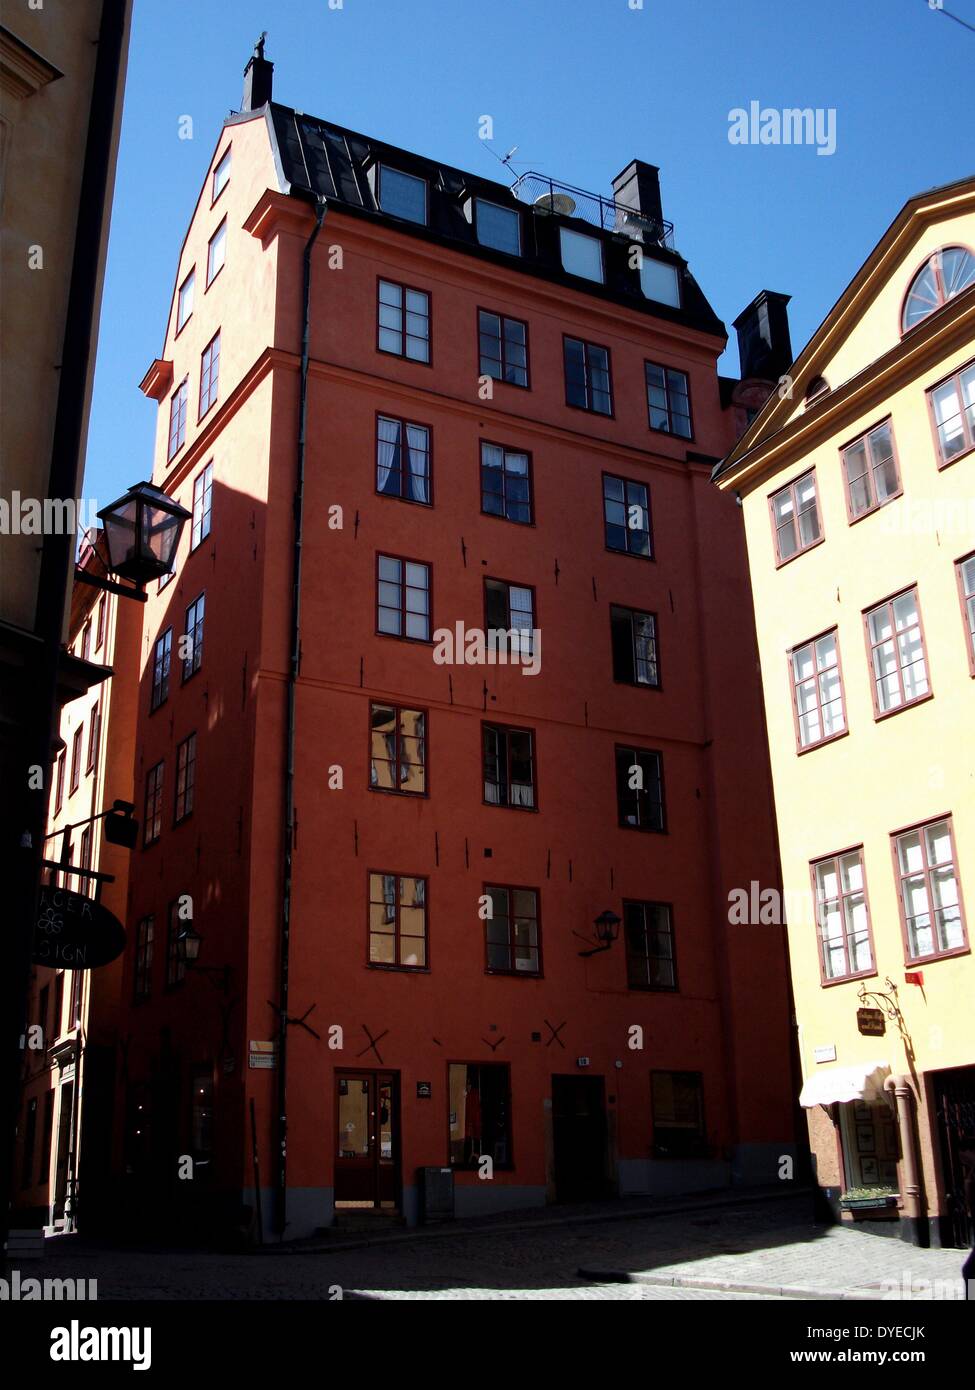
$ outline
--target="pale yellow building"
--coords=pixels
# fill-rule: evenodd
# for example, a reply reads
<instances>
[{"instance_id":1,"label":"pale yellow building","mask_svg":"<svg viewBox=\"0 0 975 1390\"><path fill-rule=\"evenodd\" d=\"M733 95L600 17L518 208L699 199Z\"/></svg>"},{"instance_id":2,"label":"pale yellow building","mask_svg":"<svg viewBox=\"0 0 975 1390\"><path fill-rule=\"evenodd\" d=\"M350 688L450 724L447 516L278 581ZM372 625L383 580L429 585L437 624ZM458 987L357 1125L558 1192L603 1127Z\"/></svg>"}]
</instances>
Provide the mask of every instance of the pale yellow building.
<instances>
[{"instance_id":1,"label":"pale yellow building","mask_svg":"<svg viewBox=\"0 0 975 1390\"><path fill-rule=\"evenodd\" d=\"M905 205L735 449L714 472L718 486L738 492L744 514L765 697L803 1078L802 1094L818 1183L840 1219L883 1221L873 1229L923 1243L965 1247L975 1239L975 970L971 953L975 887L975 177L919 195Z\"/></svg>"}]
</instances>

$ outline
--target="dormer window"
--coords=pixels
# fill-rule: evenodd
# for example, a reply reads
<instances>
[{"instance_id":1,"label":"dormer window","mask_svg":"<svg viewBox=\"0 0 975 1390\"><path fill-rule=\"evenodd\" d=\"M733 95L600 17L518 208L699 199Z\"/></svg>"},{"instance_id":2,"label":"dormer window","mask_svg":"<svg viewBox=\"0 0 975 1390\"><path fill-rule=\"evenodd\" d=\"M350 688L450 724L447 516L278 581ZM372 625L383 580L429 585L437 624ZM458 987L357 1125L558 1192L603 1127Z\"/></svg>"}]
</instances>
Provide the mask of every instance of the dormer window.
<instances>
[{"instance_id":1,"label":"dormer window","mask_svg":"<svg viewBox=\"0 0 975 1390\"><path fill-rule=\"evenodd\" d=\"M671 264L644 256L640 268L641 289L646 298L677 308L680 308L680 294L677 268Z\"/></svg>"},{"instance_id":2,"label":"dormer window","mask_svg":"<svg viewBox=\"0 0 975 1390\"><path fill-rule=\"evenodd\" d=\"M482 199L475 199L476 232L478 241L481 245L514 255L520 255L520 219L517 211Z\"/></svg>"},{"instance_id":3,"label":"dormer window","mask_svg":"<svg viewBox=\"0 0 975 1390\"><path fill-rule=\"evenodd\" d=\"M378 172L378 202L382 212L422 225L427 225L427 185L424 179L381 165Z\"/></svg>"},{"instance_id":4,"label":"dormer window","mask_svg":"<svg viewBox=\"0 0 975 1390\"><path fill-rule=\"evenodd\" d=\"M902 316L902 332L907 332L953 298L975 284L975 256L963 246L951 246L935 252L916 275L907 293Z\"/></svg>"},{"instance_id":5,"label":"dormer window","mask_svg":"<svg viewBox=\"0 0 975 1390\"><path fill-rule=\"evenodd\" d=\"M807 408L817 399L821 396L829 393L831 389L825 377L818 375L811 379L806 389L804 397L804 404Z\"/></svg>"},{"instance_id":6,"label":"dormer window","mask_svg":"<svg viewBox=\"0 0 975 1390\"><path fill-rule=\"evenodd\" d=\"M560 229L562 265L568 273L600 283L604 281L602 249L601 243L597 238L582 234L564 227Z\"/></svg>"}]
</instances>

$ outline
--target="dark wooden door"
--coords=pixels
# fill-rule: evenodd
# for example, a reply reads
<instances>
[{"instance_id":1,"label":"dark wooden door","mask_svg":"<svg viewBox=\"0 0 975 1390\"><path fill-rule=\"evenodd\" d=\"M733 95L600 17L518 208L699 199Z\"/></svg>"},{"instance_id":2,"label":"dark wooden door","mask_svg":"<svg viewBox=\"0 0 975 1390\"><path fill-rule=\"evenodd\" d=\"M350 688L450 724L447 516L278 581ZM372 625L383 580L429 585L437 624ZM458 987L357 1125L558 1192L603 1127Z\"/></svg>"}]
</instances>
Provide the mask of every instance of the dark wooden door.
<instances>
[{"instance_id":1,"label":"dark wooden door","mask_svg":"<svg viewBox=\"0 0 975 1390\"><path fill-rule=\"evenodd\" d=\"M397 1207L399 1194L399 1100L397 1075L387 1072L340 1072L336 1078L336 1118L335 1202L393 1209Z\"/></svg>"},{"instance_id":2,"label":"dark wooden door","mask_svg":"<svg viewBox=\"0 0 975 1390\"><path fill-rule=\"evenodd\" d=\"M598 1076L554 1075L552 1081L554 1163L557 1200L562 1201L592 1200L607 1195L606 1162L607 1132L603 1078Z\"/></svg>"}]
</instances>

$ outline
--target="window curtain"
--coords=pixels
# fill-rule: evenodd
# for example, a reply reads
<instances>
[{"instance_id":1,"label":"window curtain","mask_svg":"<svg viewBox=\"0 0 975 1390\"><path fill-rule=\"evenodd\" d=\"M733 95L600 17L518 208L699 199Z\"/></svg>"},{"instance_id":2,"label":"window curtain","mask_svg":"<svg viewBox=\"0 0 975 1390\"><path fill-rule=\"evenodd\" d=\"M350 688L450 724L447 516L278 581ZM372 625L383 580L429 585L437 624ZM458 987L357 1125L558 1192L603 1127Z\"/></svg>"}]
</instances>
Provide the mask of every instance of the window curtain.
<instances>
[{"instance_id":1,"label":"window curtain","mask_svg":"<svg viewBox=\"0 0 975 1390\"><path fill-rule=\"evenodd\" d=\"M386 491L390 476L394 469L398 469L398 459L400 435L400 425L398 421L380 417L378 424L377 451L377 490L382 493Z\"/></svg>"},{"instance_id":2,"label":"window curtain","mask_svg":"<svg viewBox=\"0 0 975 1390\"><path fill-rule=\"evenodd\" d=\"M429 504L429 463L428 430L423 426L407 425L407 438L411 495L413 500Z\"/></svg>"}]
</instances>

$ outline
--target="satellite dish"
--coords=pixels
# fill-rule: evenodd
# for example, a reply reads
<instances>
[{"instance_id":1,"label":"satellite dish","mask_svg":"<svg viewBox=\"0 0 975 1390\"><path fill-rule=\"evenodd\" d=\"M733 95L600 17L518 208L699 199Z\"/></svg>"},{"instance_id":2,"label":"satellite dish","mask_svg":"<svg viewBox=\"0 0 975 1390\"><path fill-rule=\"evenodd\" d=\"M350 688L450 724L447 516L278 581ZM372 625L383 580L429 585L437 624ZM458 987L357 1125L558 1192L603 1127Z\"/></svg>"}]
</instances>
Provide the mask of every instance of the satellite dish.
<instances>
[{"instance_id":1,"label":"satellite dish","mask_svg":"<svg viewBox=\"0 0 975 1390\"><path fill-rule=\"evenodd\" d=\"M566 193L544 193L535 200L533 205L536 210L543 213L557 213L564 216L570 216L576 211L576 201Z\"/></svg>"}]
</instances>

